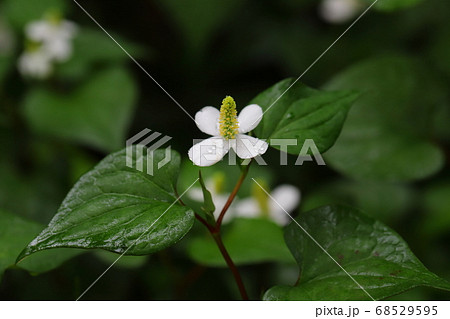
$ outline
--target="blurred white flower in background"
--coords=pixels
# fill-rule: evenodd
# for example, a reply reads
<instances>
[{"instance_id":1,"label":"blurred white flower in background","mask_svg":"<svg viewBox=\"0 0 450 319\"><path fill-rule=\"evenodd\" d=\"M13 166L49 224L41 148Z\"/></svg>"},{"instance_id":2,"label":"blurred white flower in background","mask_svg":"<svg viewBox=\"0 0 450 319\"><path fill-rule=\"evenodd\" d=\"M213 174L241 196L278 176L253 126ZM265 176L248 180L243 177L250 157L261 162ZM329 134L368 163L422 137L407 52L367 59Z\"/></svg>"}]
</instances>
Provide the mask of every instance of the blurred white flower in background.
<instances>
[{"instance_id":1,"label":"blurred white flower in background","mask_svg":"<svg viewBox=\"0 0 450 319\"><path fill-rule=\"evenodd\" d=\"M347 22L358 15L362 11L363 7L362 3L358 0L323 0L319 8L319 13L322 18L326 21L330 23L334 23L338 24Z\"/></svg>"},{"instance_id":2,"label":"blurred white flower in background","mask_svg":"<svg viewBox=\"0 0 450 319\"><path fill-rule=\"evenodd\" d=\"M215 207L214 216L216 220L219 216L221 211L228 199L229 194L224 192L225 174L218 172L212 176L214 177L205 180L205 185L211 194ZM187 195L192 199L198 202L203 202L203 192L201 188L197 187L193 187L188 191ZM233 212L237 198L235 198L234 202L233 202L225 215L223 219L223 223L229 222L232 218Z\"/></svg>"},{"instance_id":3,"label":"blurred white flower in background","mask_svg":"<svg viewBox=\"0 0 450 319\"><path fill-rule=\"evenodd\" d=\"M44 79L48 77L52 73L53 69L52 61L48 57L44 51L38 49L34 51L27 51L22 54L19 58L18 65L19 70L23 75L31 77L37 79Z\"/></svg>"},{"instance_id":4,"label":"blurred white flower in background","mask_svg":"<svg viewBox=\"0 0 450 319\"><path fill-rule=\"evenodd\" d=\"M51 75L53 71L55 62L61 63L67 61L71 57L73 50L73 46L72 41L77 32L77 27L75 23L63 19L59 13L52 12L51 14L47 14L45 18L37 21L33 21L26 25L25 30L25 34L27 43L24 52L19 59L18 67L20 72L25 76L40 79L44 79Z\"/></svg>"},{"instance_id":5,"label":"blurred white flower in background","mask_svg":"<svg viewBox=\"0 0 450 319\"><path fill-rule=\"evenodd\" d=\"M30 22L26 27L25 33L28 39L34 42L42 43L42 49L53 59L60 62L65 61L71 56L73 50L72 47L72 40L77 31L77 26L72 22L66 20L49 19L45 20Z\"/></svg>"},{"instance_id":6,"label":"blurred white flower in background","mask_svg":"<svg viewBox=\"0 0 450 319\"><path fill-rule=\"evenodd\" d=\"M269 188L261 181L257 182L263 186L264 190L256 183L254 185L252 197L241 200L237 203L233 214L237 217L258 218L264 217L268 218L281 226L287 225L292 220L285 212L291 213L298 205L300 203L301 195L300 191L295 186L284 184L277 187L271 191L269 197L265 191Z\"/></svg>"},{"instance_id":7,"label":"blurred white flower in background","mask_svg":"<svg viewBox=\"0 0 450 319\"><path fill-rule=\"evenodd\" d=\"M285 212L291 213L300 203L301 195L300 191L295 186L284 184L277 187L270 193L270 198L259 185L254 183L252 187L252 196L247 198L242 199L236 198L224 216L223 223L226 223L237 217L250 218L267 218L281 226L287 225L292 220ZM223 173L216 173L213 177L206 180L205 185L210 192L216 209L214 213L216 221L230 194L224 192L224 185L225 177ZM199 202L203 202L203 193L201 188L192 188L187 193L190 198ZM257 182L266 190L269 189L265 182L261 180Z\"/></svg>"}]
</instances>

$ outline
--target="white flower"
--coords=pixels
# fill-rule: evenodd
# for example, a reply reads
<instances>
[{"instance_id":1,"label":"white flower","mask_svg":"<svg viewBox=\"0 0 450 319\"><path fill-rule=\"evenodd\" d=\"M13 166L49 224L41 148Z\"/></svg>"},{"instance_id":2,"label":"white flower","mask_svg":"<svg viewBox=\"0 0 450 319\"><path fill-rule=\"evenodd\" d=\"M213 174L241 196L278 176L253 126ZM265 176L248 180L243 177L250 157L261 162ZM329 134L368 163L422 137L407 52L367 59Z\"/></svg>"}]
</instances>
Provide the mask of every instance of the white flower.
<instances>
[{"instance_id":1,"label":"white flower","mask_svg":"<svg viewBox=\"0 0 450 319\"><path fill-rule=\"evenodd\" d=\"M57 61L66 61L71 55L73 50L72 47L72 39L75 35L77 31L77 27L75 23L65 20L58 21L48 20L40 20L29 23L26 27L25 32L28 39L34 42L42 43L43 48L51 58Z\"/></svg>"},{"instance_id":2,"label":"white flower","mask_svg":"<svg viewBox=\"0 0 450 319\"><path fill-rule=\"evenodd\" d=\"M270 198L257 184L254 190L258 193L249 198L243 199L237 202L234 211L234 216L239 217L256 218L265 216L281 226L288 224L292 219L285 212L291 213L296 208L300 201L301 195L299 190L295 186L285 184L277 187L270 193Z\"/></svg>"},{"instance_id":3,"label":"white flower","mask_svg":"<svg viewBox=\"0 0 450 319\"><path fill-rule=\"evenodd\" d=\"M68 60L72 54L72 39L75 35L77 31L77 26L72 22L66 20L62 20L58 14L52 14L46 19L30 22L25 28L25 33L27 41L27 46L24 53L20 57L18 63L19 70L24 76L39 79L44 79L50 76L53 71L55 62L63 62Z\"/></svg>"},{"instance_id":4,"label":"white flower","mask_svg":"<svg viewBox=\"0 0 450 319\"><path fill-rule=\"evenodd\" d=\"M46 19L47 20L42 20L30 22L26 27L25 34L26 32L27 37L35 41L51 41L55 39L64 39L68 40L73 38L76 34L77 28L76 24L70 21L66 20L54 21Z\"/></svg>"},{"instance_id":5,"label":"white flower","mask_svg":"<svg viewBox=\"0 0 450 319\"><path fill-rule=\"evenodd\" d=\"M265 153L267 151L268 145L265 141L243 134L251 131L258 125L262 118L263 114L261 107L255 104L246 106L237 117L236 113L236 105L232 97L228 96L223 101L220 110L210 106L205 107L198 112L195 117L195 121L199 129L206 134L213 136L193 146L188 153L190 159L196 166L210 166L221 160L228 152L230 148L234 150L238 157L245 159L249 159Z\"/></svg>"},{"instance_id":6,"label":"white flower","mask_svg":"<svg viewBox=\"0 0 450 319\"><path fill-rule=\"evenodd\" d=\"M39 79L44 79L48 77L52 73L53 69L53 65L47 54L43 51L38 49L38 50L28 52L24 52L19 58L18 64L18 68L21 74L28 77Z\"/></svg>"},{"instance_id":7,"label":"white flower","mask_svg":"<svg viewBox=\"0 0 450 319\"><path fill-rule=\"evenodd\" d=\"M359 0L323 0L318 11L324 20L330 23L344 23L350 20L358 14L362 9L362 5Z\"/></svg>"}]
</instances>

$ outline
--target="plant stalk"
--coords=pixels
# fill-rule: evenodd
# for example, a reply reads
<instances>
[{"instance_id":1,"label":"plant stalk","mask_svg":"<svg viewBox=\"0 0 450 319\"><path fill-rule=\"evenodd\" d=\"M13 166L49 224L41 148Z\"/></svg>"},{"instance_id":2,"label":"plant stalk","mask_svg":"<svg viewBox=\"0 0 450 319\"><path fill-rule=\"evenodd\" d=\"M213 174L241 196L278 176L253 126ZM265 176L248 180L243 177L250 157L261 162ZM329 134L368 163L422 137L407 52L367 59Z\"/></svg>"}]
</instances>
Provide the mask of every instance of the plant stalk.
<instances>
[{"instance_id":1,"label":"plant stalk","mask_svg":"<svg viewBox=\"0 0 450 319\"><path fill-rule=\"evenodd\" d=\"M240 188L248 173L250 166L251 162L242 169L240 177L237 182L233 190L227 200L217 220L215 228L218 233L219 231L225 214L229 208L236 196Z\"/></svg>"},{"instance_id":2,"label":"plant stalk","mask_svg":"<svg viewBox=\"0 0 450 319\"><path fill-rule=\"evenodd\" d=\"M245 301L249 300L246 290L239 272L227 251L223 243L222 239L220 235L220 232L213 232L215 233L211 233L220 251L233 275L240 292L242 299Z\"/></svg>"},{"instance_id":3,"label":"plant stalk","mask_svg":"<svg viewBox=\"0 0 450 319\"><path fill-rule=\"evenodd\" d=\"M231 271L238 287L240 293L243 300L249 300L246 290L239 272L236 266L232 260L222 240L220 231L223 219L227 211L235 198L245 179L248 173L251 162L244 167L241 166L241 174L233 190L227 200L214 226L210 224L198 214L195 214L195 216L201 223L205 225L211 234L215 241L228 267Z\"/></svg>"}]
</instances>

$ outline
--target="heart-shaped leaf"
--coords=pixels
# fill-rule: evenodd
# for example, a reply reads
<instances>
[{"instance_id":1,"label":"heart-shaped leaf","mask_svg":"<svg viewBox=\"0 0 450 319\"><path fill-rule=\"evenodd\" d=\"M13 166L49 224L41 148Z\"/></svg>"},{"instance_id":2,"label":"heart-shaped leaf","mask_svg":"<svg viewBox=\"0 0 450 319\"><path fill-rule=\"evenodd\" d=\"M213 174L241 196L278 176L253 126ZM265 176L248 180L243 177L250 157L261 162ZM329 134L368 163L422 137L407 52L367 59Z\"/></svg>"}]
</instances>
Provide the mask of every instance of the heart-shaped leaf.
<instances>
[{"instance_id":1,"label":"heart-shaped leaf","mask_svg":"<svg viewBox=\"0 0 450 319\"><path fill-rule=\"evenodd\" d=\"M231 224L224 227L223 234L223 241L231 257L236 265L251 264L265 262L276 262L293 263L294 261L283 240L282 228L268 219L256 219L236 218ZM217 246L212 238L208 233L203 237L197 237L191 240L188 247L188 253L191 258L197 262L208 266L225 267L227 266Z\"/></svg>"},{"instance_id":2,"label":"heart-shaped leaf","mask_svg":"<svg viewBox=\"0 0 450 319\"><path fill-rule=\"evenodd\" d=\"M39 236L35 238L21 254L19 259L38 251L59 247L84 248L88 249L99 248L129 255L146 255L165 248L179 241L192 227L194 220L194 213L188 208L178 204L175 195L175 185L178 174L180 159L178 153L172 151L167 153L163 150L149 151L143 146L128 148L110 155L100 162L94 169L83 176L75 185L66 197L57 213L48 226ZM160 163L166 160L169 155L171 160L159 169ZM150 167L146 165L152 165L153 175L147 174ZM133 168L142 163L142 171Z\"/></svg>"},{"instance_id":3,"label":"heart-shaped leaf","mask_svg":"<svg viewBox=\"0 0 450 319\"><path fill-rule=\"evenodd\" d=\"M96 71L98 66L113 65L117 65L124 62L130 62L129 58L117 44L113 41L100 29L80 28L76 36L73 40L73 53L69 60L58 66L57 71L57 76L67 77L72 80L91 75L91 73ZM141 47L125 39L119 35L112 33L113 38L135 58L138 59L143 56L144 49ZM148 52L144 55L148 58Z\"/></svg>"},{"instance_id":4,"label":"heart-shaped leaf","mask_svg":"<svg viewBox=\"0 0 450 319\"><path fill-rule=\"evenodd\" d=\"M303 231L294 221L285 229L285 239L300 268L299 282L294 287L276 286L266 292L264 299L269 300L370 300L368 293L375 299L382 299L402 292L417 286L428 286L450 290L450 284L429 271L413 254L404 240L395 232L383 224L351 208L342 206L325 206L300 215L296 220L304 229ZM308 232L366 291L363 291L304 231Z\"/></svg>"},{"instance_id":5,"label":"heart-shaped leaf","mask_svg":"<svg viewBox=\"0 0 450 319\"><path fill-rule=\"evenodd\" d=\"M39 133L64 138L91 145L106 151L114 151L119 149L125 139L125 134L132 115L137 93L135 82L128 72L119 68L115 68L102 71L94 76L80 88L73 92L66 94L62 94L42 89L37 89L29 93L25 100L24 107L25 116L34 130Z\"/></svg>"},{"instance_id":6,"label":"heart-shaped leaf","mask_svg":"<svg viewBox=\"0 0 450 319\"><path fill-rule=\"evenodd\" d=\"M420 62L406 57L392 56L386 56L365 61L356 65L345 71L332 80L326 87L332 90L357 89L363 93L350 112L341 134L333 148L326 155L326 162L341 173L355 179L389 181L407 181L424 178L437 172L442 166L445 160L441 151L430 139L430 128L433 117L434 107L441 98L441 93L438 89L428 71L420 66Z\"/></svg>"},{"instance_id":7,"label":"heart-shaped leaf","mask_svg":"<svg viewBox=\"0 0 450 319\"><path fill-rule=\"evenodd\" d=\"M184 3L174 0L158 0L157 3L159 3L163 9L169 13L185 39L187 45L197 54L201 54L211 37L217 29L229 19L230 14L237 9L243 3L237 0L219 1L221 0L188 0Z\"/></svg>"},{"instance_id":8,"label":"heart-shaped leaf","mask_svg":"<svg viewBox=\"0 0 450 319\"><path fill-rule=\"evenodd\" d=\"M267 139L296 139L296 145L288 146L287 152L298 156L306 139L312 139L320 152L323 153L331 147L339 135L349 109L358 96L358 94L352 91L324 92L312 89L300 83L294 83L294 79L286 79L276 84L260 94L250 102L260 105L265 113L261 122L255 130L256 135L260 138ZM274 143L270 145L280 150L280 147Z\"/></svg>"}]
</instances>

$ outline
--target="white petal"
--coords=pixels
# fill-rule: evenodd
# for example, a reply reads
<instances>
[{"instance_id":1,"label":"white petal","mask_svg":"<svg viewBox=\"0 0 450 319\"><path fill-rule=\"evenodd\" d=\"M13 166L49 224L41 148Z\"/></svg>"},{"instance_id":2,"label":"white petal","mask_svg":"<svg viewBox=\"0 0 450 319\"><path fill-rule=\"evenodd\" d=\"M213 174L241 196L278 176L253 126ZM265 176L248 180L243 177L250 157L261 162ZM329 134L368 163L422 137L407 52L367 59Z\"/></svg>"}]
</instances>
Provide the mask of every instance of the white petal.
<instances>
[{"instance_id":1,"label":"white petal","mask_svg":"<svg viewBox=\"0 0 450 319\"><path fill-rule=\"evenodd\" d=\"M196 113L195 117L195 121L199 129L203 132L212 136L219 136L219 122L218 124L220 114L219 110L211 106L206 106Z\"/></svg>"},{"instance_id":2,"label":"white petal","mask_svg":"<svg viewBox=\"0 0 450 319\"><path fill-rule=\"evenodd\" d=\"M239 133L246 133L252 131L260 122L262 120L263 112L260 106L255 104L251 104L251 105L246 106L240 113L238 117L239 127Z\"/></svg>"},{"instance_id":3,"label":"white petal","mask_svg":"<svg viewBox=\"0 0 450 319\"><path fill-rule=\"evenodd\" d=\"M299 204L301 198L301 194L299 190L294 186L290 185L280 185L273 190L271 194L272 199L270 201L270 214L272 219L276 222L281 225L285 225L291 221L290 217L285 212L291 213Z\"/></svg>"},{"instance_id":4,"label":"white petal","mask_svg":"<svg viewBox=\"0 0 450 319\"><path fill-rule=\"evenodd\" d=\"M240 217L255 218L259 217L261 214L261 210L259 206L257 201L253 198L246 198L248 199L243 199L236 202L235 211L235 213L236 217Z\"/></svg>"},{"instance_id":5,"label":"white petal","mask_svg":"<svg viewBox=\"0 0 450 319\"><path fill-rule=\"evenodd\" d=\"M29 23L26 27L25 32L27 37L32 40L38 42L46 40L50 38L52 34L52 28L50 24L48 22L44 21L36 21Z\"/></svg>"},{"instance_id":6,"label":"white petal","mask_svg":"<svg viewBox=\"0 0 450 319\"><path fill-rule=\"evenodd\" d=\"M44 20L30 22L26 27L25 32L28 38L32 40L37 41L51 42L55 40L70 40L76 34L77 30L77 25L70 21L64 20L59 24L54 24Z\"/></svg>"},{"instance_id":7,"label":"white petal","mask_svg":"<svg viewBox=\"0 0 450 319\"><path fill-rule=\"evenodd\" d=\"M187 196L192 199L196 201L203 202L204 199L203 194L202 188L198 187L193 187L187 192ZM210 191L211 195L213 198L217 195L215 191L214 183L214 179L209 178L205 180L205 184L206 188Z\"/></svg>"},{"instance_id":8,"label":"white petal","mask_svg":"<svg viewBox=\"0 0 450 319\"><path fill-rule=\"evenodd\" d=\"M69 59L72 53L72 45L70 41L58 39L53 40L53 41L46 43L45 44L43 48L47 53L49 57L61 62L66 61Z\"/></svg>"},{"instance_id":9,"label":"white petal","mask_svg":"<svg viewBox=\"0 0 450 319\"><path fill-rule=\"evenodd\" d=\"M187 196L192 199L199 202L202 202L204 198L203 197L203 193L202 189L197 187L194 187L188 190L190 191L187 192Z\"/></svg>"},{"instance_id":10,"label":"white petal","mask_svg":"<svg viewBox=\"0 0 450 319\"><path fill-rule=\"evenodd\" d=\"M343 23L348 21L355 17L361 10L362 6L357 0L324 0L321 4L319 11L320 14L325 21L332 23Z\"/></svg>"},{"instance_id":11,"label":"white petal","mask_svg":"<svg viewBox=\"0 0 450 319\"><path fill-rule=\"evenodd\" d=\"M190 159L195 165L200 166L210 166L216 163L222 159L227 153L229 149L229 143L221 137L211 137L201 142L196 144L189 150L188 154Z\"/></svg>"},{"instance_id":12,"label":"white petal","mask_svg":"<svg viewBox=\"0 0 450 319\"><path fill-rule=\"evenodd\" d=\"M73 37L78 31L78 26L74 23L70 21L66 20L63 20L61 23L59 31L61 37L64 38L69 39Z\"/></svg>"},{"instance_id":13,"label":"white petal","mask_svg":"<svg viewBox=\"0 0 450 319\"><path fill-rule=\"evenodd\" d=\"M34 78L41 79L47 78L51 73L53 69L51 62L44 52L40 51L34 52L26 52L21 55L18 62L18 68L22 75L27 76Z\"/></svg>"},{"instance_id":14,"label":"white petal","mask_svg":"<svg viewBox=\"0 0 450 319\"><path fill-rule=\"evenodd\" d=\"M229 195L221 195L215 194L213 197L213 201L216 209L214 212L215 219L217 220L222 210L228 199ZM228 209L222 221L223 223L227 223L234 218L234 209L235 203L233 202Z\"/></svg>"},{"instance_id":15,"label":"white petal","mask_svg":"<svg viewBox=\"0 0 450 319\"><path fill-rule=\"evenodd\" d=\"M273 213L270 214L270 219L277 224L281 226L285 226L291 222L292 220L284 211L283 212L279 212L275 214Z\"/></svg>"},{"instance_id":16,"label":"white petal","mask_svg":"<svg viewBox=\"0 0 450 319\"><path fill-rule=\"evenodd\" d=\"M247 159L256 157L256 156L264 154L268 148L268 144L264 141L257 138L242 134L238 134L236 137L236 143L232 143L231 146L239 157L243 159Z\"/></svg>"}]
</instances>

